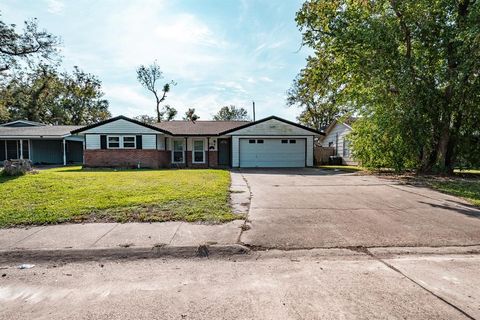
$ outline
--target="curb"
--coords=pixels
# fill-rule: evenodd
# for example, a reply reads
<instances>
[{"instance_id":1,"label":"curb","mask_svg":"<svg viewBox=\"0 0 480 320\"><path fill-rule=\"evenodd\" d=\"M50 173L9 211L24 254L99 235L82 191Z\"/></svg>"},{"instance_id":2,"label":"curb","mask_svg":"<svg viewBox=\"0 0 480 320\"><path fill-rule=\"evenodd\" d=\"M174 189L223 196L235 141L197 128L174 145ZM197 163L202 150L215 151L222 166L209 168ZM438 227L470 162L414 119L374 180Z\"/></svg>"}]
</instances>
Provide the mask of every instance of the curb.
<instances>
[{"instance_id":1,"label":"curb","mask_svg":"<svg viewBox=\"0 0 480 320\"><path fill-rule=\"evenodd\" d=\"M163 257L178 258L221 258L247 254L251 251L247 247L237 244L231 245L211 245L189 246L170 246L148 247L107 248L68 249L58 249L6 250L0 251L0 263L4 263L43 262L54 261L59 260L69 262L97 260L138 259L151 259Z\"/></svg>"}]
</instances>

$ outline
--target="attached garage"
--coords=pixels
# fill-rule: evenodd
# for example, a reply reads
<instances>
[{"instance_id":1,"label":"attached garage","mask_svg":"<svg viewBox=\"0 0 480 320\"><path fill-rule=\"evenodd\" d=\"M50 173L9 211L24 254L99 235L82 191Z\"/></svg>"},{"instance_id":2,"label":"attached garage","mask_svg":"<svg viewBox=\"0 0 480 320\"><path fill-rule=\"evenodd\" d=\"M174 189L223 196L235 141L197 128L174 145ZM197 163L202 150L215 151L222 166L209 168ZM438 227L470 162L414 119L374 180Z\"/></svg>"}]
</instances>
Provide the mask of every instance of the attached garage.
<instances>
[{"instance_id":1,"label":"attached garage","mask_svg":"<svg viewBox=\"0 0 480 320\"><path fill-rule=\"evenodd\" d=\"M254 139L240 138L240 167L248 168L261 167L272 167L276 168L285 167L306 167L306 139L302 138L270 138Z\"/></svg>"},{"instance_id":2,"label":"attached garage","mask_svg":"<svg viewBox=\"0 0 480 320\"><path fill-rule=\"evenodd\" d=\"M314 138L324 134L318 131L284 119L273 116L261 120L249 123L234 129L222 133L222 135L230 136L232 143L232 167L255 168L309 167L313 166L313 158Z\"/></svg>"}]
</instances>

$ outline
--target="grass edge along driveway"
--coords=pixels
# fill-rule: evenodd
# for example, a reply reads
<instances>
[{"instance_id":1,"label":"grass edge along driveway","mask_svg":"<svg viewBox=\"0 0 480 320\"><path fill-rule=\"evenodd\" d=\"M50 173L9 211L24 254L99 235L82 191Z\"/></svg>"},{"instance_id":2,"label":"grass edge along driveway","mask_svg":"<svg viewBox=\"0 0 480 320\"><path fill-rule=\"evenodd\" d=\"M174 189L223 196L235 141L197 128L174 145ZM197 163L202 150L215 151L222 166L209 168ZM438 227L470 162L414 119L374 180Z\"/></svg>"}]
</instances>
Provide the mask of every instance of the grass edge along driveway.
<instances>
[{"instance_id":1,"label":"grass edge along driveway","mask_svg":"<svg viewBox=\"0 0 480 320\"><path fill-rule=\"evenodd\" d=\"M225 170L202 169L160 170L116 170L108 169L90 170L75 166L42 170L35 174L29 174L15 178L0 176L0 192L2 199L0 206L0 227L10 227L22 225L38 225L68 222L155 222L180 220L189 222L198 221L217 223L243 218L233 214L229 204L230 173Z\"/></svg>"}]
</instances>

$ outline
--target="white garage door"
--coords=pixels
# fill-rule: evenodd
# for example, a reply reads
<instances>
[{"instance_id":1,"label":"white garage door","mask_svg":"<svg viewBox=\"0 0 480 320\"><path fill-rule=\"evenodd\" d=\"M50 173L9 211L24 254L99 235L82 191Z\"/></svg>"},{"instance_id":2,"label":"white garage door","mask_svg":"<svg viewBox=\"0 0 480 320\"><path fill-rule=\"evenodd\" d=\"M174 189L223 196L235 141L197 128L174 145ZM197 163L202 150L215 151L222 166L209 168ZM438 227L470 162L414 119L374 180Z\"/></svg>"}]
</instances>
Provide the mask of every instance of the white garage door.
<instances>
[{"instance_id":1,"label":"white garage door","mask_svg":"<svg viewBox=\"0 0 480 320\"><path fill-rule=\"evenodd\" d=\"M240 167L305 167L305 139L296 139L292 138L290 139L240 139Z\"/></svg>"}]
</instances>

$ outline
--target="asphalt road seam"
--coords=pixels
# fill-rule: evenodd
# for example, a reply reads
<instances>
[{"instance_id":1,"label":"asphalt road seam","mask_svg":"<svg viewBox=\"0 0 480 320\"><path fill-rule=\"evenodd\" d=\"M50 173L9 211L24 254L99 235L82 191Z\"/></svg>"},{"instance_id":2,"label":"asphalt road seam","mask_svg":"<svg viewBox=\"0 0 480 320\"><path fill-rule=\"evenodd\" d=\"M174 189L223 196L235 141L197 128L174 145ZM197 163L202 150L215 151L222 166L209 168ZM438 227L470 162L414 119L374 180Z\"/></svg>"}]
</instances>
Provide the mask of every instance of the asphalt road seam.
<instances>
[{"instance_id":1,"label":"asphalt road seam","mask_svg":"<svg viewBox=\"0 0 480 320\"><path fill-rule=\"evenodd\" d=\"M408 276L400 270L382 259L376 256L372 253L366 248L365 253L383 264L387 267L401 275L422 289L448 305L456 310L461 313L468 318L473 320L477 320L476 319L461 308L450 302L446 299L435 293L431 290L427 288L412 278Z\"/></svg>"}]
</instances>

